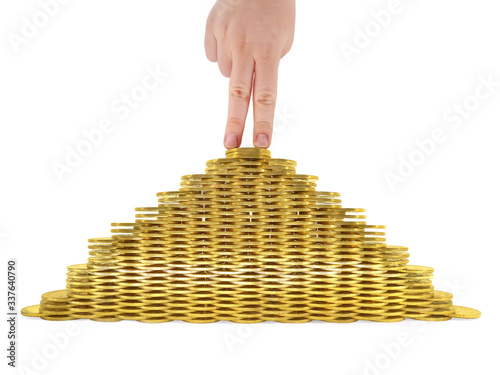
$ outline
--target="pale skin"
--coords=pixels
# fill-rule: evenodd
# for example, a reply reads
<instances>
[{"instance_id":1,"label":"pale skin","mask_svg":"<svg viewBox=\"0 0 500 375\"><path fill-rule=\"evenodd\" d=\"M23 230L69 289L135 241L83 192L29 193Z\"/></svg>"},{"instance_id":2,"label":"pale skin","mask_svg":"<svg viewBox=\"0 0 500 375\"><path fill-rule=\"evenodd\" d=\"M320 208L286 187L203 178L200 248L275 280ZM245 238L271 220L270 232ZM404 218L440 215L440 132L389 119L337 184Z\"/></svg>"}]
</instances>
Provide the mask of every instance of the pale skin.
<instances>
[{"instance_id":1,"label":"pale skin","mask_svg":"<svg viewBox=\"0 0 500 375\"><path fill-rule=\"evenodd\" d=\"M229 79L229 99L227 123L224 138L224 144L227 149L239 147L241 143L250 101L253 100L254 123L253 138L254 147L268 148L271 142L277 93L278 71L280 59L288 53L293 43L295 20L295 0L217 0L207 19L205 39L205 49L208 60L217 62L221 73Z\"/></svg>"}]
</instances>

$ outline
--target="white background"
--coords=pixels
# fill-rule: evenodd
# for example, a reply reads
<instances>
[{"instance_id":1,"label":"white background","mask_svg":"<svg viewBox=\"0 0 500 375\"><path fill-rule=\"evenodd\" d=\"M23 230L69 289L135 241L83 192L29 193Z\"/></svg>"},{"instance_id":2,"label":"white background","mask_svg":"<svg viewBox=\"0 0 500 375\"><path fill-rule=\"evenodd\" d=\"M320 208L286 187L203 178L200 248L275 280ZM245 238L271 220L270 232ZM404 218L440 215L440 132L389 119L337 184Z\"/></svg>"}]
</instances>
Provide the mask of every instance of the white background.
<instances>
[{"instance_id":1,"label":"white background","mask_svg":"<svg viewBox=\"0 0 500 375\"><path fill-rule=\"evenodd\" d=\"M300 325L269 323L245 326L225 322L203 325L175 322L153 325L135 322L103 323L76 320L76 335L35 373L56 374L121 373L182 373L251 374L258 373L385 374L492 373L500 347L492 332L498 332L498 246L500 86L485 100L472 99L481 77L500 81L500 5L494 0L459 1L401 0L399 10L377 34L373 13L388 9L388 1L298 1L295 43L280 67L277 131L270 149L274 157L297 160L299 173L319 175L318 189L343 193L344 207L366 207L369 223L387 225L387 243L410 247L410 263L435 267L435 289L453 291L455 304L477 308L484 314L480 319L418 324L410 320L393 324L361 322L345 325L314 322ZM203 173L206 160L224 156L222 143L227 109L227 81L205 57L203 45L205 21L213 1L107 0L69 1L15 51L10 32L21 36L25 16L29 21L41 10L39 2L25 0L0 4L0 164L0 243L3 275L8 257L19 259L19 308L38 303L43 292L65 288L66 265L87 262L87 238L109 235L109 222L133 221L134 207L155 205L157 191L177 190L182 174ZM50 352L50 335L66 330L69 323L19 317L18 365L32 369L37 353ZM75 148L84 138L82 131L96 128L106 117L113 121L114 130L59 181L52 167L53 161L64 163L68 147ZM429 137L436 128L444 129L446 139L391 191L384 174L397 171L400 156L406 159L417 149L415 142ZM111 109L112 103L141 84L148 66L171 73L124 119ZM340 45L353 44L358 29L372 28L370 42L348 61ZM466 101L474 107L456 130L443 119L443 114ZM410 341L390 359L383 346L393 346L402 333ZM7 345L6 332L0 338L2 348ZM7 359L2 355L2 374Z\"/></svg>"}]
</instances>

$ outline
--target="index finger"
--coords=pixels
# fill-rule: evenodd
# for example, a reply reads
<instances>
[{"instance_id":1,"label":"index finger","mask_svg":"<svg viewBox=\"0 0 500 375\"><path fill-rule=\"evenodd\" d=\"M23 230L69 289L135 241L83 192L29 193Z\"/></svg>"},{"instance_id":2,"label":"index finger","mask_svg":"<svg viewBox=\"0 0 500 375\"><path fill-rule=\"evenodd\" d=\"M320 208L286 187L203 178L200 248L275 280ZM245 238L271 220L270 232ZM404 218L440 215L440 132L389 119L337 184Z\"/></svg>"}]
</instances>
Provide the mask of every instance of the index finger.
<instances>
[{"instance_id":1,"label":"index finger","mask_svg":"<svg viewBox=\"0 0 500 375\"><path fill-rule=\"evenodd\" d=\"M254 68L254 63L252 58L248 58L241 56L233 56L233 67L231 73L229 85L229 94L228 117L227 121L225 139L224 143L227 148L234 148L240 145L243 133L248 110L251 93Z\"/></svg>"},{"instance_id":2,"label":"index finger","mask_svg":"<svg viewBox=\"0 0 500 375\"><path fill-rule=\"evenodd\" d=\"M262 148L268 148L271 142L274 116L276 103L279 60L279 55L274 58L256 61L255 70L255 76L253 92L254 126L254 146Z\"/></svg>"}]
</instances>

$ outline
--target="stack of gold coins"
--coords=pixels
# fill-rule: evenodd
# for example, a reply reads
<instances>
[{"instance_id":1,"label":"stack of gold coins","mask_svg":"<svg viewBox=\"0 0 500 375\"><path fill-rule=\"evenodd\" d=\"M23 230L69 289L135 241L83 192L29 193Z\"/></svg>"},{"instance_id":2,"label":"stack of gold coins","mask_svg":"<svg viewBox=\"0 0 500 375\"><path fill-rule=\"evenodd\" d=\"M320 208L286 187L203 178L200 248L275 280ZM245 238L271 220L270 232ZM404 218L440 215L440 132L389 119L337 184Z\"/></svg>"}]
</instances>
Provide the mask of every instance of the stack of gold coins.
<instances>
[{"instance_id":1,"label":"stack of gold coins","mask_svg":"<svg viewBox=\"0 0 500 375\"><path fill-rule=\"evenodd\" d=\"M89 240L89 259L86 268L79 266L75 266L67 269L70 271L67 276L67 283L69 286L68 293L70 297L71 315L74 318L94 318L99 308L99 303L101 296L102 284L106 283L105 279L108 272L112 272L112 265L115 261L112 254L113 246L113 242L112 238L94 238ZM116 315L116 312L112 312L111 315ZM116 288L112 291L116 294Z\"/></svg>"},{"instance_id":2,"label":"stack of gold coins","mask_svg":"<svg viewBox=\"0 0 500 375\"><path fill-rule=\"evenodd\" d=\"M287 220L284 227L285 241L282 252L283 261L282 265L285 287L282 293L285 299L285 315L277 321L298 323L310 321L308 302L307 298L310 290L310 273L308 272L309 258L310 233L314 203L310 198L314 193L317 177L306 175L292 175L284 180L285 192L284 197L287 201L286 213Z\"/></svg>"},{"instance_id":3,"label":"stack of gold coins","mask_svg":"<svg viewBox=\"0 0 500 375\"><path fill-rule=\"evenodd\" d=\"M316 192L316 196L314 208L312 212L311 237L311 242L309 251L310 257L310 273L311 287L309 293L309 314L312 319L328 321L333 318L332 313L336 308L335 287L334 263L336 259L332 249L336 248L336 238L335 231L336 225L342 221L336 214L341 202L339 193L327 192Z\"/></svg>"},{"instance_id":4,"label":"stack of gold coins","mask_svg":"<svg viewBox=\"0 0 500 375\"><path fill-rule=\"evenodd\" d=\"M165 318L171 320L185 320L189 319L192 304L189 299L189 294L192 286L191 277L192 272L191 267L193 257L190 248L189 239L188 235L190 230L189 217L189 212L184 203L188 200L188 193L183 191L181 192L171 192L157 193L161 209L157 220L163 226L163 243L165 248L163 252L163 256L156 259L141 260L142 265L150 270L163 270L167 273L165 285L165 293L163 294L166 298L168 307ZM158 293L149 291L154 295Z\"/></svg>"},{"instance_id":5,"label":"stack of gold coins","mask_svg":"<svg viewBox=\"0 0 500 375\"><path fill-rule=\"evenodd\" d=\"M212 184L209 191L212 197L211 219L213 223L213 236L212 240L214 267L213 271L214 277L213 281L215 297L214 311L218 319L236 321L236 310L239 298L236 291L238 276L238 267L237 255L239 251L238 237L242 235L240 223L243 219L239 218L238 208L241 201L237 196L239 187L231 180L236 173L229 162L208 161L207 166L207 171L212 177Z\"/></svg>"},{"instance_id":6,"label":"stack of gold coins","mask_svg":"<svg viewBox=\"0 0 500 375\"><path fill-rule=\"evenodd\" d=\"M103 297L111 294L112 290L116 290L114 297L118 297L116 304L117 313L116 318L123 319L139 320L143 317L139 314L143 309L143 302L142 300L144 291L143 284L144 277L140 275L140 270L138 267L141 258L140 241L141 238L134 233L130 234L116 234L112 236L114 243L115 263L111 264L104 271L110 274L108 284L103 286L103 288L109 287L109 289L99 292Z\"/></svg>"},{"instance_id":7,"label":"stack of gold coins","mask_svg":"<svg viewBox=\"0 0 500 375\"><path fill-rule=\"evenodd\" d=\"M365 209L337 208L336 216L342 220L336 224L335 236L337 240L336 247L332 249L335 259L333 272L335 309L332 312L330 321L344 323L357 321L358 296L362 287L361 283L359 266L362 261L363 255L361 251L364 245L364 228L365 222L360 220L365 219L365 215L358 215Z\"/></svg>"},{"instance_id":8,"label":"stack of gold coins","mask_svg":"<svg viewBox=\"0 0 500 375\"><path fill-rule=\"evenodd\" d=\"M89 256L88 273L91 286L90 296L92 301L91 303L92 309L92 319L98 320L103 319L103 321L115 321L118 313L118 295L119 289L118 282L117 255L114 251L116 244L114 238L96 238L89 240Z\"/></svg>"},{"instance_id":9,"label":"stack of gold coins","mask_svg":"<svg viewBox=\"0 0 500 375\"><path fill-rule=\"evenodd\" d=\"M378 231L386 227L378 225L364 225L360 227L363 231L363 244L359 251L362 257L356 267L358 286L356 298L356 318L359 320L382 321L386 318L386 306L385 297L388 291L387 287L386 272L387 272L382 250L385 246L384 232Z\"/></svg>"},{"instance_id":10,"label":"stack of gold coins","mask_svg":"<svg viewBox=\"0 0 500 375\"><path fill-rule=\"evenodd\" d=\"M409 317L420 320L443 321L451 319L454 309L452 302L452 296L450 293L438 291L433 291L432 296L421 300L419 300L419 305L415 304L407 315Z\"/></svg>"},{"instance_id":11,"label":"stack of gold coins","mask_svg":"<svg viewBox=\"0 0 500 375\"><path fill-rule=\"evenodd\" d=\"M88 272L87 263L83 264L71 265L67 267L67 271L66 288L68 291L68 295L70 299L77 298L88 298L91 292L91 286Z\"/></svg>"},{"instance_id":12,"label":"stack of gold coins","mask_svg":"<svg viewBox=\"0 0 500 375\"><path fill-rule=\"evenodd\" d=\"M259 227L262 235L260 239L261 243L259 254L259 284L261 297L260 301L261 319L266 320L279 320L284 317L287 305L287 300L281 292L285 287L286 283L284 268L286 257L282 250L286 247L287 232L287 223L291 220L288 216L288 209L291 203L284 197L288 188L284 183L288 173L284 166L270 164L262 174L263 183L258 193L263 202L262 219Z\"/></svg>"},{"instance_id":13,"label":"stack of gold coins","mask_svg":"<svg viewBox=\"0 0 500 375\"><path fill-rule=\"evenodd\" d=\"M433 295L431 299L430 311L425 312L426 316L425 319L430 320L450 320L454 311L453 302L452 304L453 295L450 293L439 291L434 290Z\"/></svg>"},{"instance_id":14,"label":"stack of gold coins","mask_svg":"<svg viewBox=\"0 0 500 375\"><path fill-rule=\"evenodd\" d=\"M189 265L193 271L190 275L191 280L191 284L188 297L191 302L189 317L186 321L198 323L218 321L215 317L216 295L212 284L215 276L214 270L216 254L213 245L214 231L216 224L212 215L214 203L210 198L210 194L207 194L207 190L212 183L212 176L208 175L190 175L183 176L181 184L181 191L189 192L189 200L185 201L188 209L188 218L190 225L188 235L191 257Z\"/></svg>"},{"instance_id":15,"label":"stack of gold coins","mask_svg":"<svg viewBox=\"0 0 500 375\"><path fill-rule=\"evenodd\" d=\"M422 317L425 310L430 308L432 301L432 297L434 292L434 288L431 280L433 276L433 268L429 267L412 265L408 265L406 268L407 275L406 304L406 317L417 319Z\"/></svg>"},{"instance_id":16,"label":"stack of gold coins","mask_svg":"<svg viewBox=\"0 0 500 375\"><path fill-rule=\"evenodd\" d=\"M233 192L233 197L237 198L236 218L239 231L234 237L235 245L233 254L237 281L232 288L237 298L234 305L235 315L230 321L243 323L259 322L263 320L261 306L257 303L262 297L262 290L259 275L262 270L260 263L260 251L264 243L260 228L263 224L263 206L262 202L263 196L259 194L262 190L262 177L267 168L268 153L263 153L253 158L236 158L228 165L226 171L239 173L231 178L236 188Z\"/></svg>"},{"instance_id":17,"label":"stack of gold coins","mask_svg":"<svg viewBox=\"0 0 500 375\"><path fill-rule=\"evenodd\" d=\"M383 302L386 303L383 322L397 322L405 319L406 298L407 280L406 264L408 263L408 248L400 246L389 246L389 245L380 250L384 259L384 264L386 271L384 274L386 284Z\"/></svg>"},{"instance_id":18,"label":"stack of gold coins","mask_svg":"<svg viewBox=\"0 0 500 375\"><path fill-rule=\"evenodd\" d=\"M130 278L137 278L142 280L142 286L144 290L141 294L143 305L143 311L140 313L142 317L139 321L153 323L166 322L171 320L168 316L167 309L168 297L166 285L168 279L168 275L166 257L168 249L169 240L164 237L164 225L157 220L158 217L163 210L158 207L141 207L136 209L136 222L138 226L136 233L140 239L140 243L139 250L140 258L136 264L127 268L128 275L123 274L123 279ZM122 301L122 304L127 304Z\"/></svg>"},{"instance_id":19,"label":"stack of gold coins","mask_svg":"<svg viewBox=\"0 0 500 375\"><path fill-rule=\"evenodd\" d=\"M213 249L210 253L213 271L208 274L214 286L213 290L206 290L215 306L212 310L220 313L228 320L235 322L255 322L262 321L261 310L253 302L253 297L260 298L261 289L258 280L259 265L258 244L263 246L263 242L259 242L258 226L261 219L259 205L259 180L265 170L265 164L264 159L269 158L264 151L256 154L254 158L228 158L224 161L218 160L212 160L207 163L207 171L213 178L212 184L205 187L203 191L214 197L211 201L211 206L214 216L209 218L209 225L213 225L213 231L218 234L211 237ZM227 226L227 233L222 233Z\"/></svg>"},{"instance_id":20,"label":"stack of gold coins","mask_svg":"<svg viewBox=\"0 0 500 375\"><path fill-rule=\"evenodd\" d=\"M70 297L70 308L71 316L75 319L93 318L94 310L92 292L92 285L90 281L88 264L79 264L77 265L72 265L67 267L67 281L66 288L68 292L68 296Z\"/></svg>"},{"instance_id":21,"label":"stack of gold coins","mask_svg":"<svg viewBox=\"0 0 500 375\"><path fill-rule=\"evenodd\" d=\"M42 319L59 321L72 319L70 309L70 299L67 290L61 290L57 291L49 292L43 294L39 309Z\"/></svg>"},{"instance_id":22,"label":"stack of gold coins","mask_svg":"<svg viewBox=\"0 0 500 375\"><path fill-rule=\"evenodd\" d=\"M426 320L447 320L452 317L475 318L481 316L478 310L453 305L451 294L434 290L432 282L433 268L408 265L408 248L385 245L385 226L367 224L363 209L343 208L338 193L316 190L317 176L296 173L297 162L285 159L272 159L269 150L246 148L227 150L225 158L208 160L204 174L191 174L181 177L180 190L157 193L158 206L136 208L135 221L111 223L111 237L90 238L88 263L68 267L66 290L43 294L41 304L22 309L23 315L51 320L88 319L103 322L127 320L155 323L177 320L196 323L206 323L221 320L243 323L269 321L300 323L316 320L341 323L363 320L382 322L395 322L410 318Z\"/></svg>"}]
</instances>

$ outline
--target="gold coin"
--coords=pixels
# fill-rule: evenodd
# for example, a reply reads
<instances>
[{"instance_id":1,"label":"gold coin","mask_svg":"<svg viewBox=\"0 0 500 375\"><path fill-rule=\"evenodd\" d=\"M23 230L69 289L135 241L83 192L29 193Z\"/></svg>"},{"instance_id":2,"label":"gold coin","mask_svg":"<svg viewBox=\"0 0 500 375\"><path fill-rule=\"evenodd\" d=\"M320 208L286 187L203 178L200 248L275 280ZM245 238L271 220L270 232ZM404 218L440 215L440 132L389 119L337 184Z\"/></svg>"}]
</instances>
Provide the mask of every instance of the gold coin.
<instances>
[{"instance_id":1,"label":"gold coin","mask_svg":"<svg viewBox=\"0 0 500 375\"><path fill-rule=\"evenodd\" d=\"M42 315L40 312L40 306L38 305L34 305L23 308L20 313L24 316L33 317L41 317Z\"/></svg>"},{"instance_id":2,"label":"gold coin","mask_svg":"<svg viewBox=\"0 0 500 375\"><path fill-rule=\"evenodd\" d=\"M70 305L69 303L63 303L47 302L43 300L42 300L40 304L41 311L42 310L47 310L60 311L64 311L69 309Z\"/></svg>"},{"instance_id":3,"label":"gold coin","mask_svg":"<svg viewBox=\"0 0 500 375\"><path fill-rule=\"evenodd\" d=\"M89 319L91 320L99 322L117 322L122 320L122 319L114 317L101 317L99 318L93 318Z\"/></svg>"},{"instance_id":4,"label":"gold coin","mask_svg":"<svg viewBox=\"0 0 500 375\"><path fill-rule=\"evenodd\" d=\"M328 318L322 319L323 321L335 323L352 323L357 321L358 320L354 318L344 317L340 317L336 318L335 317L331 318Z\"/></svg>"},{"instance_id":5,"label":"gold coin","mask_svg":"<svg viewBox=\"0 0 500 375\"><path fill-rule=\"evenodd\" d=\"M109 243L113 242L113 239L109 237L104 237L102 238L94 238L88 239L88 242L91 243Z\"/></svg>"},{"instance_id":6,"label":"gold coin","mask_svg":"<svg viewBox=\"0 0 500 375\"><path fill-rule=\"evenodd\" d=\"M426 308L431 306L431 304L429 301L425 300L423 301L419 300L411 301L407 300L407 301L403 303L409 308L415 309L416 308Z\"/></svg>"},{"instance_id":7,"label":"gold coin","mask_svg":"<svg viewBox=\"0 0 500 375\"><path fill-rule=\"evenodd\" d=\"M78 319L74 317L67 315L69 316L44 316L46 315L40 317L45 320L56 321L62 321L73 320Z\"/></svg>"},{"instance_id":8,"label":"gold coin","mask_svg":"<svg viewBox=\"0 0 500 375\"><path fill-rule=\"evenodd\" d=\"M70 313L69 309L63 310L59 310L47 309L42 306L40 308L40 312L42 315L43 316L65 316L70 314Z\"/></svg>"},{"instance_id":9,"label":"gold coin","mask_svg":"<svg viewBox=\"0 0 500 375\"><path fill-rule=\"evenodd\" d=\"M447 321L451 319L451 316L432 315L423 315L425 316L417 317L412 317L413 319L427 321Z\"/></svg>"},{"instance_id":10,"label":"gold coin","mask_svg":"<svg viewBox=\"0 0 500 375\"><path fill-rule=\"evenodd\" d=\"M430 313L428 314L436 315L451 316L455 310L453 306L452 307L445 309L435 309Z\"/></svg>"},{"instance_id":11,"label":"gold coin","mask_svg":"<svg viewBox=\"0 0 500 375\"><path fill-rule=\"evenodd\" d=\"M433 300L436 301L451 301L453 297L454 296L450 293L445 292L436 290L434 290Z\"/></svg>"},{"instance_id":12,"label":"gold coin","mask_svg":"<svg viewBox=\"0 0 500 375\"><path fill-rule=\"evenodd\" d=\"M87 270L87 264L76 264L78 265L73 265L67 266L67 270L70 271L74 271L79 273Z\"/></svg>"},{"instance_id":13,"label":"gold coin","mask_svg":"<svg viewBox=\"0 0 500 375\"><path fill-rule=\"evenodd\" d=\"M452 301L432 301L431 306L432 306L437 309L447 308L451 308L453 306Z\"/></svg>"},{"instance_id":14,"label":"gold coin","mask_svg":"<svg viewBox=\"0 0 500 375\"><path fill-rule=\"evenodd\" d=\"M367 320L377 322L385 322L387 323L398 322L402 321L406 319L404 316L400 316L390 317L383 316L381 317L376 317L368 318L364 319Z\"/></svg>"},{"instance_id":15,"label":"gold coin","mask_svg":"<svg viewBox=\"0 0 500 375\"><path fill-rule=\"evenodd\" d=\"M432 274L434 271L434 269L430 267L414 265L407 265L407 272L413 274Z\"/></svg>"},{"instance_id":16,"label":"gold coin","mask_svg":"<svg viewBox=\"0 0 500 375\"><path fill-rule=\"evenodd\" d=\"M71 300L68 296L68 291L64 289L64 290L53 291L42 294L42 299L47 301L62 302L66 302Z\"/></svg>"},{"instance_id":17,"label":"gold coin","mask_svg":"<svg viewBox=\"0 0 500 375\"><path fill-rule=\"evenodd\" d=\"M407 305L405 308L406 312L411 313L431 313L435 310L432 307L428 306L415 306Z\"/></svg>"},{"instance_id":18,"label":"gold coin","mask_svg":"<svg viewBox=\"0 0 500 375\"><path fill-rule=\"evenodd\" d=\"M458 306L454 305L455 311L450 315L453 317L458 318L471 319L478 318L481 316L481 312L475 309L466 307Z\"/></svg>"},{"instance_id":19,"label":"gold coin","mask_svg":"<svg viewBox=\"0 0 500 375\"><path fill-rule=\"evenodd\" d=\"M144 323L161 323L173 321L173 319L165 318L142 318L137 320Z\"/></svg>"}]
</instances>

